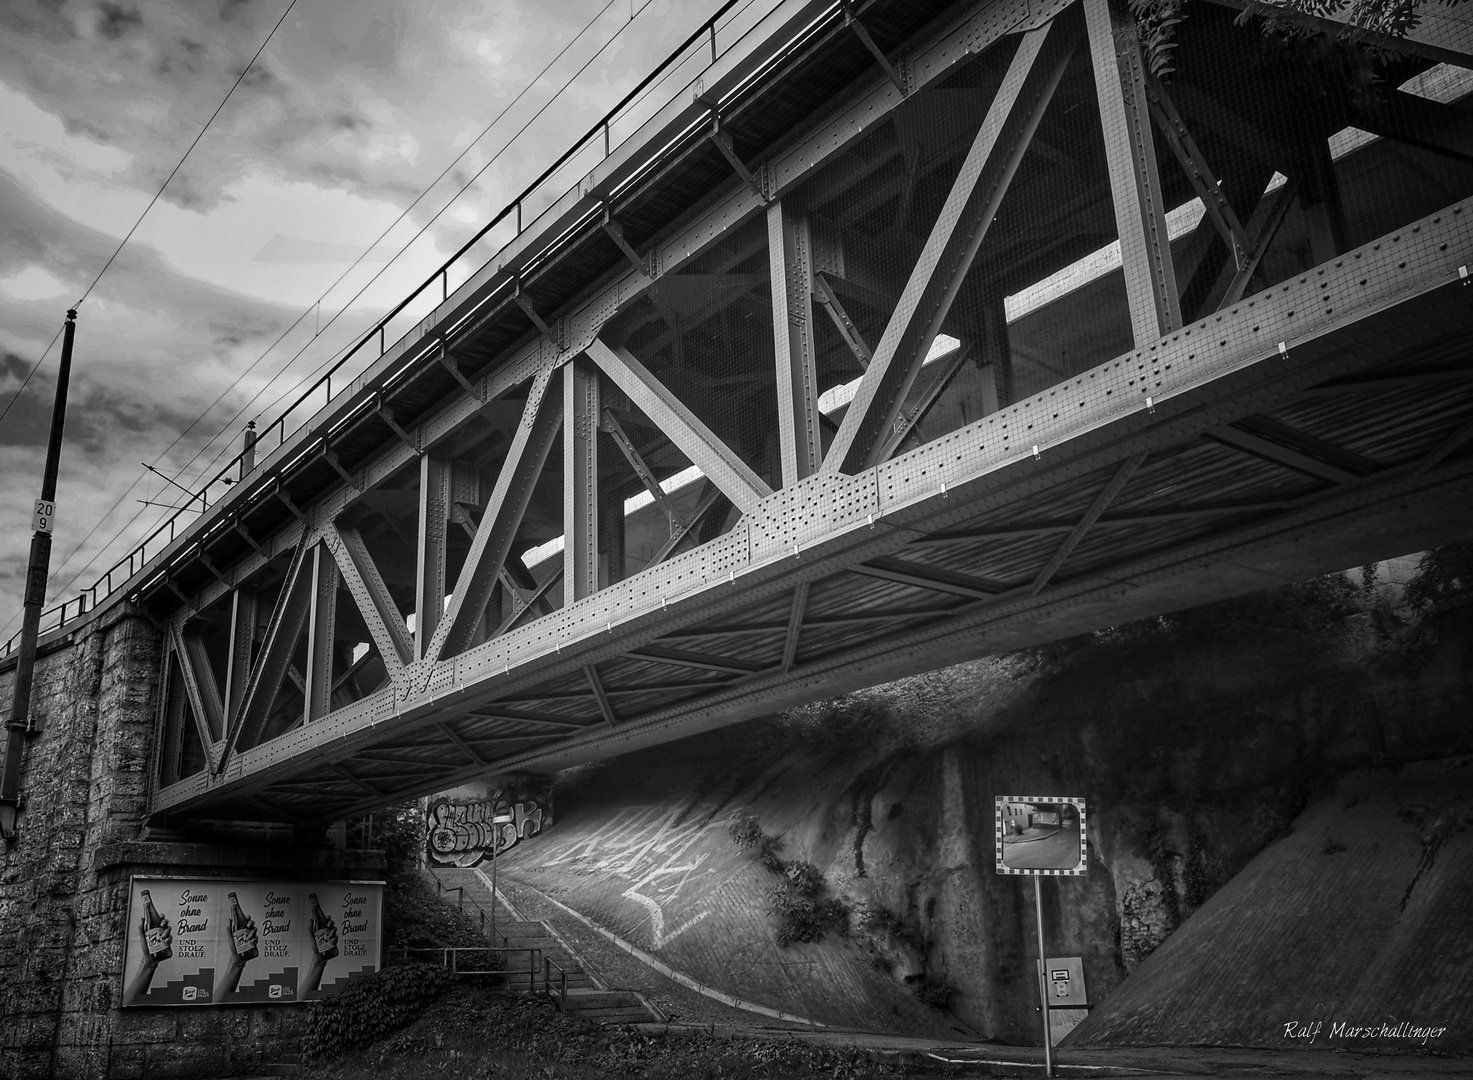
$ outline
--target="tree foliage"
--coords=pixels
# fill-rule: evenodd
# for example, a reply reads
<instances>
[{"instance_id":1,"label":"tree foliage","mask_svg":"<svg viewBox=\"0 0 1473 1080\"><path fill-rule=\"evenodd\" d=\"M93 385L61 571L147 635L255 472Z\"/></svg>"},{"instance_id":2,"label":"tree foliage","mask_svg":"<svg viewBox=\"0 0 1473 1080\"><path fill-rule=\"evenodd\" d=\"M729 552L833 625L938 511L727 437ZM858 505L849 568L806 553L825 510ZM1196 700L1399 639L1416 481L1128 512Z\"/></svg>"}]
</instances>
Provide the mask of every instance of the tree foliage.
<instances>
[{"instance_id":1,"label":"tree foliage","mask_svg":"<svg viewBox=\"0 0 1473 1080\"><path fill-rule=\"evenodd\" d=\"M1406 604L1424 615L1435 614L1473 603L1473 541L1461 541L1426 553L1418 564L1417 573L1408 583L1404 595Z\"/></svg>"},{"instance_id":2,"label":"tree foliage","mask_svg":"<svg viewBox=\"0 0 1473 1080\"><path fill-rule=\"evenodd\" d=\"M1242 25L1257 17L1265 34L1291 38L1321 34L1322 19L1342 23L1341 38L1368 43L1374 48L1384 48L1384 40L1404 38L1419 26L1428 3L1452 8L1465 0L1247 0L1237 22ZM1185 0L1127 0L1137 22L1143 54L1152 73L1163 78L1171 73L1176 28L1192 9Z\"/></svg>"}]
</instances>

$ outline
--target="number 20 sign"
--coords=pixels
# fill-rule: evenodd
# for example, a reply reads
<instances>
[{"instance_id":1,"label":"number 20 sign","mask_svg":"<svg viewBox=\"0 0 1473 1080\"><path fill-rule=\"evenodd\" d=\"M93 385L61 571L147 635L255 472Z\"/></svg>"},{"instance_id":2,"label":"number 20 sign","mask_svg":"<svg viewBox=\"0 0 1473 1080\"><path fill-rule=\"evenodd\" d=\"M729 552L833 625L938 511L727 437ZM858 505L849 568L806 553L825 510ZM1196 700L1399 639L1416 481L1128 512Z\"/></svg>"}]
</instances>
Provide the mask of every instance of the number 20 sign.
<instances>
[{"instance_id":1,"label":"number 20 sign","mask_svg":"<svg viewBox=\"0 0 1473 1080\"><path fill-rule=\"evenodd\" d=\"M55 511L55 502L37 499L34 503L32 526L33 532L52 533Z\"/></svg>"}]
</instances>

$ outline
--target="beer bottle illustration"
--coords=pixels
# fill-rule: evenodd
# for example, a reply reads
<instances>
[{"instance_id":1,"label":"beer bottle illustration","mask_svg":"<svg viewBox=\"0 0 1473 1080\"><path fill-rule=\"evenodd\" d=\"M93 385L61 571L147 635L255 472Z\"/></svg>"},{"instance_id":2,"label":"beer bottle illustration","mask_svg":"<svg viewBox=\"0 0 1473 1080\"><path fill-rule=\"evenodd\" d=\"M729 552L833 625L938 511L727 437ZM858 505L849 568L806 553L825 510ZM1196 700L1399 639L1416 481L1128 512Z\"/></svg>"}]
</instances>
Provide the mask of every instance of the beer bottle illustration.
<instances>
[{"instance_id":1,"label":"beer bottle illustration","mask_svg":"<svg viewBox=\"0 0 1473 1080\"><path fill-rule=\"evenodd\" d=\"M155 907L149 890L143 889L140 894L145 903L145 920L146 924L145 943L147 949L155 964L172 957L172 946L170 942L167 922Z\"/></svg>"},{"instance_id":2,"label":"beer bottle illustration","mask_svg":"<svg viewBox=\"0 0 1473 1080\"><path fill-rule=\"evenodd\" d=\"M338 955L338 935L334 924L328 918L321 908L316 894L312 892L309 896L312 906L312 919L314 938L317 950L323 960L330 960Z\"/></svg>"},{"instance_id":3,"label":"beer bottle illustration","mask_svg":"<svg viewBox=\"0 0 1473 1080\"><path fill-rule=\"evenodd\" d=\"M229 892L228 897L231 904L231 923L233 927L232 935L236 951L241 963L256 958L259 952L252 926L240 906L235 892Z\"/></svg>"}]
</instances>

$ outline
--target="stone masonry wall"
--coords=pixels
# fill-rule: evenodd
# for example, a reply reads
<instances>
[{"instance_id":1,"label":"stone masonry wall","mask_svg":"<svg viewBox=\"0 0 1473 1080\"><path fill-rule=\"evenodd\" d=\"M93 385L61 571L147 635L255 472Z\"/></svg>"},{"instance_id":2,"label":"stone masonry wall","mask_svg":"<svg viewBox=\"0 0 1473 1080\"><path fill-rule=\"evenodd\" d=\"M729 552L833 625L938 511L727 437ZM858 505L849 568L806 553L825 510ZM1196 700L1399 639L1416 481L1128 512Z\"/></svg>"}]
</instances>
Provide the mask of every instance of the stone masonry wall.
<instances>
[{"instance_id":1,"label":"stone masonry wall","mask_svg":"<svg viewBox=\"0 0 1473 1080\"><path fill-rule=\"evenodd\" d=\"M122 606L79 629L72 641L38 658L31 711L40 731L26 737L19 841L0 848L0 1077L6 1080L221 1075L255 1069L295 1049L306 1017L301 1007L118 1008L130 879L134 874L231 877L374 876L382 866L344 866L334 850L286 843L270 848L150 841L144 826L154 764L154 738L161 665L160 634L142 614ZM9 707L14 669L0 673L0 701Z\"/></svg>"}]
</instances>

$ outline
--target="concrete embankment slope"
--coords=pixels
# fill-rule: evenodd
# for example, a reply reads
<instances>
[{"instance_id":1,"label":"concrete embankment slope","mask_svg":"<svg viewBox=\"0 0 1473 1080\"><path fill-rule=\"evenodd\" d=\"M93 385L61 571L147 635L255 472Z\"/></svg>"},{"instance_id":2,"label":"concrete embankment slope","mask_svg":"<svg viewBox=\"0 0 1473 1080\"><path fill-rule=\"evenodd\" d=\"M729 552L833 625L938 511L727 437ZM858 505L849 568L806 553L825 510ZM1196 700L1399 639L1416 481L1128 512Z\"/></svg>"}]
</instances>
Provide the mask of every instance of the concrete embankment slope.
<instances>
[{"instance_id":1,"label":"concrete embankment slope","mask_svg":"<svg viewBox=\"0 0 1473 1080\"><path fill-rule=\"evenodd\" d=\"M820 819L838 803L856 765L819 768L811 757L793 753L762 763L708 752L681 760L678 752L648 753L596 777L582 792L560 797L557 826L501 859L500 875L533 887L696 982L747 1002L831 1026L956 1040L973 1034L950 1014L927 1005L875 964L875 957L854 939L830 932L820 941L779 947L766 897L779 878L734 844L728 828L741 811L758 811L769 829L787 834L783 856L823 862Z\"/></svg>"},{"instance_id":2,"label":"concrete embankment slope","mask_svg":"<svg viewBox=\"0 0 1473 1080\"><path fill-rule=\"evenodd\" d=\"M1067 1039L1066 1046L1220 1045L1422 1049L1473 1052L1473 759L1463 758L1350 774L1331 796L1313 804L1295 821L1292 833L1266 848L1179 928Z\"/></svg>"}]
</instances>

